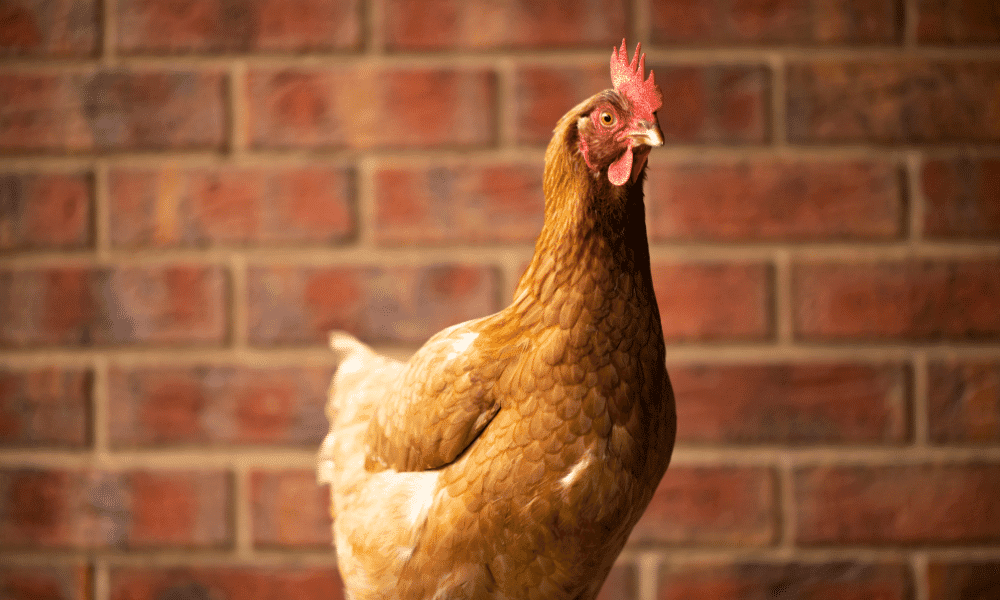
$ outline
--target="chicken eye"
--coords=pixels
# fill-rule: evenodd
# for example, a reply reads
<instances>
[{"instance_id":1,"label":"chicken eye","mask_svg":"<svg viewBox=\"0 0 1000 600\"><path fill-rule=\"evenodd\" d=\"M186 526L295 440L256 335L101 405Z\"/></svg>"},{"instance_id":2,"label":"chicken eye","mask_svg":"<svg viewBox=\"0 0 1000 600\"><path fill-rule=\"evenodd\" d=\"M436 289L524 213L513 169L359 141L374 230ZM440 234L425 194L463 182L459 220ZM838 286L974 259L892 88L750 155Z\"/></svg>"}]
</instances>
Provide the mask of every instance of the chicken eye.
<instances>
[{"instance_id":1,"label":"chicken eye","mask_svg":"<svg viewBox=\"0 0 1000 600\"><path fill-rule=\"evenodd\" d=\"M612 126L615 122L615 118L613 114L608 111L603 111L599 117L602 124L606 127Z\"/></svg>"}]
</instances>

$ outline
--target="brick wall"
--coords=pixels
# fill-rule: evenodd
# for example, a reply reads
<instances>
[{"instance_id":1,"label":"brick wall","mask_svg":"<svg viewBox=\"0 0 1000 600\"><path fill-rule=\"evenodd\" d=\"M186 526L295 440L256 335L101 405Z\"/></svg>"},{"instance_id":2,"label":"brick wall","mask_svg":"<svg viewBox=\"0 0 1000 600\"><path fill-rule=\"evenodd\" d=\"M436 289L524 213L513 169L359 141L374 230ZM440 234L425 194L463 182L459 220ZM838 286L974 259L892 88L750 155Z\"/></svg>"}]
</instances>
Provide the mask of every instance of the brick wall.
<instances>
[{"instance_id":1,"label":"brick wall","mask_svg":"<svg viewBox=\"0 0 1000 600\"><path fill-rule=\"evenodd\" d=\"M325 492L313 482L313 456L324 432L323 395L334 366L322 343L326 330L343 327L402 357L443 326L496 310L508 299L542 221L542 151L557 117L578 101L607 86L609 49L623 37L642 42L667 99L659 117L669 144L650 156L647 205L654 271L678 402L681 436L673 465L605 589L606 598L678 600L684 598L944 600L1000 598L1000 10L994 0L634 0L627 10L608 0L513 3L387 0L3 0L0 4L0 459L0 597L16 599L336 599L340 583L333 567Z\"/></svg>"}]
</instances>

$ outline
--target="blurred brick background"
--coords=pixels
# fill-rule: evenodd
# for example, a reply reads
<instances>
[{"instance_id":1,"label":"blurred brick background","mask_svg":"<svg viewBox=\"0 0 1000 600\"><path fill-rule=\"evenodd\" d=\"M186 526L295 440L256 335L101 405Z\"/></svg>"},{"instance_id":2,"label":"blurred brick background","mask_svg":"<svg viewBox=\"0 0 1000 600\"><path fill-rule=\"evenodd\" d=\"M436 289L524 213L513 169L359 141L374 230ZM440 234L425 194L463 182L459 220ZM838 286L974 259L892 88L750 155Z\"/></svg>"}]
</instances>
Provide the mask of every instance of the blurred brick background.
<instances>
[{"instance_id":1,"label":"blurred brick background","mask_svg":"<svg viewBox=\"0 0 1000 600\"><path fill-rule=\"evenodd\" d=\"M604 591L608 599L988 600L1000 598L1000 6L993 0L552 0L533 2L366 0L0 0L0 598L7 599L177 600L316 599L339 598L324 491L313 482L313 455L326 428L321 409L333 364L322 343L327 329L347 328L396 356L405 356L438 328L501 308L530 256L542 217L540 182L543 148L557 118L578 101L609 85L607 57L622 37L642 42L667 99L659 117L669 144L650 157L647 206L654 268L681 420L677 458Z\"/></svg>"}]
</instances>

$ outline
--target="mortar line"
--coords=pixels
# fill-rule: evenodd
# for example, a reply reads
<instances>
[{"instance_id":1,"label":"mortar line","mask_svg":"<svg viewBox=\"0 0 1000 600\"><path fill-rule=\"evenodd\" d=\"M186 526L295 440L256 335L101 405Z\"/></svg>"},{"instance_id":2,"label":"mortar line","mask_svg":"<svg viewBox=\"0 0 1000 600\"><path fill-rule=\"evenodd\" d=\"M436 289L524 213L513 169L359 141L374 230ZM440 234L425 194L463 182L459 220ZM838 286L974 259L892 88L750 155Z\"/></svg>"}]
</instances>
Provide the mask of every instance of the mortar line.
<instances>
[{"instance_id":1,"label":"mortar line","mask_svg":"<svg viewBox=\"0 0 1000 600\"><path fill-rule=\"evenodd\" d=\"M93 208L92 223L94 260L102 261L106 260L112 255L110 226L110 194L109 167L106 160L98 159L89 165L93 179Z\"/></svg>"},{"instance_id":2,"label":"mortar line","mask_svg":"<svg viewBox=\"0 0 1000 600\"><path fill-rule=\"evenodd\" d=\"M921 178L922 160L919 151L908 151L905 157L906 181L907 192L906 197L906 206L909 226L908 237L914 246L918 247L924 243L924 220L926 212L926 202L923 192Z\"/></svg>"},{"instance_id":3,"label":"mortar line","mask_svg":"<svg viewBox=\"0 0 1000 600\"><path fill-rule=\"evenodd\" d=\"M93 557L93 579L91 587L93 594L93 600L108 600L110 597L110 571L107 559L99 556Z\"/></svg>"},{"instance_id":4,"label":"mortar line","mask_svg":"<svg viewBox=\"0 0 1000 600\"><path fill-rule=\"evenodd\" d=\"M902 50L911 52L918 49L917 39L919 15L918 0L904 0L904 21L902 45Z\"/></svg>"},{"instance_id":5,"label":"mortar line","mask_svg":"<svg viewBox=\"0 0 1000 600\"><path fill-rule=\"evenodd\" d=\"M516 68L512 60L506 59L498 59L495 69L497 80L497 117L498 149L509 150L516 147L516 115L517 111L516 92Z\"/></svg>"},{"instance_id":6,"label":"mortar line","mask_svg":"<svg viewBox=\"0 0 1000 600\"><path fill-rule=\"evenodd\" d=\"M928 387L928 359L926 351L918 349L914 351L912 362L913 374L912 372L913 382L911 403L913 430L913 444L917 447L923 448L930 447L930 433Z\"/></svg>"},{"instance_id":7,"label":"mortar line","mask_svg":"<svg viewBox=\"0 0 1000 600\"><path fill-rule=\"evenodd\" d=\"M795 344L794 333L791 273L791 253L786 249L779 248L775 253L773 259L773 281L774 297L771 303L775 323L776 345L783 347L790 347Z\"/></svg>"},{"instance_id":8,"label":"mortar line","mask_svg":"<svg viewBox=\"0 0 1000 600\"><path fill-rule=\"evenodd\" d=\"M633 0L631 8L632 18L631 27L634 41L630 43L640 42L652 48L651 35L651 12L649 4L649 0Z\"/></svg>"},{"instance_id":9,"label":"mortar line","mask_svg":"<svg viewBox=\"0 0 1000 600\"><path fill-rule=\"evenodd\" d=\"M249 477L246 464L241 461L232 466L234 484L233 511L232 519L234 530L235 554L238 558L249 559L253 554L253 546L252 533L253 521L249 495L250 490Z\"/></svg>"},{"instance_id":10,"label":"mortar line","mask_svg":"<svg viewBox=\"0 0 1000 600\"><path fill-rule=\"evenodd\" d=\"M110 425L109 420L110 416L109 397L110 393L109 384L109 370L108 357L98 355L93 357L91 364L93 376L91 395L92 403L91 422L92 445L91 452L95 465L100 468L105 467L110 457Z\"/></svg>"},{"instance_id":11,"label":"mortar line","mask_svg":"<svg viewBox=\"0 0 1000 600\"><path fill-rule=\"evenodd\" d=\"M357 225L358 231L356 242L351 248L354 252L359 254L357 261L362 264L369 262L372 257L377 255L382 251L375 240L376 218L376 204L375 175L378 165L378 159L371 157L364 157L356 162L356 191ZM368 257L367 260L361 257Z\"/></svg>"},{"instance_id":12,"label":"mortar line","mask_svg":"<svg viewBox=\"0 0 1000 600\"><path fill-rule=\"evenodd\" d=\"M913 572L914 590L914 600L931 600L928 582L927 573L929 562L927 554L923 551L917 550L910 555L909 565Z\"/></svg>"},{"instance_id":13,"label":"mortar line","mask_svg":"<svg viewBox=\"0 0 1000 600\"><path fill-rule=\"evenodd\" d=\"M230 66L227 73L229 81L229 122L228 151L225 158L238 160L247 153L247 138L248 113L246 87L246 60L236 60Z\"/></svg>"},{"instance_id":14,"label":"mortar line","mask_svg":"<svg viewBox=\"0 0 1000 600\"><path fill-rule=\"evenodd\" d=\"M640 600L656 600L657 597L659 573L661 566L661 561L659 555L653 552L646 551L637 553L636 558L634 562L637 574L637 595Z\"/></svg>"},{"instance_id":15,"label":"mortar line","mask_svg":"<svg viewBox=\"0 0 1000 600\"><path fill-rule=\"evenodd\" d=\"M385 12L382 0L362 0L362 6L363 42L363 54L366 58L381 57L385 54L384 24L385 20Z\"/></svg>"},{"instance_id":16,"label":"mortar line","mask_svg":"<svg viewBox=\"0 0 1000 600\"><path fill-rule=\"evenodd\" d=\"M101 48L100 55L98 59L99 64L103 66L110 66L115 64L117 58L116 54L117 40L117 0L103 0L100 5L102 10L101 19Z\"/></svg>"},{"instance_id":17,"label":"mortar line","mask_svg":"<svg viewBox=\"0 0 1000 600\"><path fill-rule=\"evenodd\" d=\"M780 504L778 508L778 515L780 530L780 536L777 542L778 548L782 548L791 553L795 553L795 542L797 535L797 515L794 485L794 464L792 458L786 454L780 457L777 466L778 478L777 476L778 495L776 499Z\"/></svg>"},{"instance_id":18,"label":"mortar line","mask_svg":"<svg viewBox=\"0 0 1000 600\"><path fill-rule=\"evenodd\" d=\"M772 138L770 142L773 147L783 149L788 146L787 137L787 110L786 61L784 55L778 52L774 52L768 55L768 64L771 70L770 75L770 93L769 130Z\"/></svg>"},{"instance_id":19,"label":"mortar line","mask_svg":"<svg viewBox=\"0 0 1000 600\"><path fill-rule=\"evenodd\" d=\"M248 269L246 257L239 253L233 253L228 262L230 281L229 297L228 302L230 310L228 312L231 330L229 336L232 350L245 350L249 347L248 340L249 323L248 290Z\"/></svg>"}]
</instances>

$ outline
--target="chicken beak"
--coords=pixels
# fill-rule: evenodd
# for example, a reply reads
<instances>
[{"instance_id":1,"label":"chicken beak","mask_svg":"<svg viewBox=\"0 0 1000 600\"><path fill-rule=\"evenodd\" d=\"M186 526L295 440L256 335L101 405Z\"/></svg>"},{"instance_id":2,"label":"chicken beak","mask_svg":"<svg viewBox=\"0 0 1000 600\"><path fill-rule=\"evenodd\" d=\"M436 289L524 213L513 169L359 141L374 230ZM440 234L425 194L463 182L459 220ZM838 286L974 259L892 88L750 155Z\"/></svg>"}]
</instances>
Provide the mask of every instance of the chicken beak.
<instances>
[{"instance_id":1,"label":"chicken beak","mask_svg":"<svg viewBox=\"0 0 1000 600\"><path fill-rule=\"evenodd\" d=\"M662 134L659 129L658 125L654 122L651 126L642 128L629 133L628 136L633 142L633 147L641 145L645 145L651 147L656 147L663 146L664 142Z\"/></svg>"}]
</instances>

